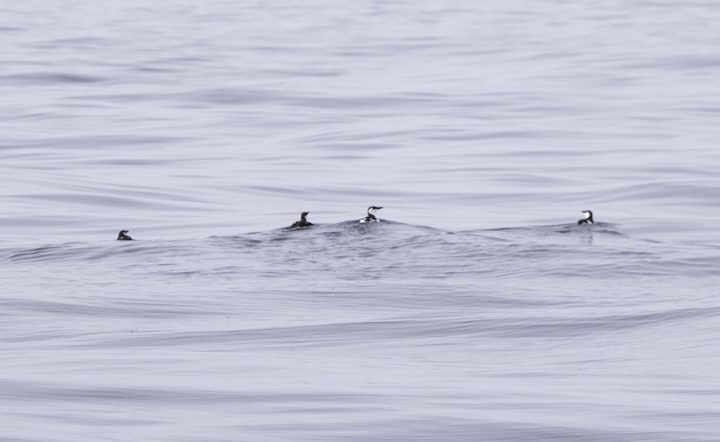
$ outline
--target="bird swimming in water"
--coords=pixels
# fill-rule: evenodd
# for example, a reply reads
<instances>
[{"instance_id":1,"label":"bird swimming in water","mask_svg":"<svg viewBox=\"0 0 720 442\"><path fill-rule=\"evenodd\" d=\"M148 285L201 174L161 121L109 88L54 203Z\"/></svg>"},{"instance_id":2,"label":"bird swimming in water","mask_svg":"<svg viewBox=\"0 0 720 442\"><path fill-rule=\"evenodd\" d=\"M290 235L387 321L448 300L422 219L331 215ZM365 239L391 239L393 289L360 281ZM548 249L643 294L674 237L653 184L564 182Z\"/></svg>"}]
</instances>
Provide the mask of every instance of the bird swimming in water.
<instances>
[{"instance_id":1,"label":"bird swimming in water","mask_svg":"<svg viewBox=\"0 0 720 442\"><path fill-rule=\"evenodd\" d=\"M302 212L301 214L301 218L300 220L293 223L290 227L291 229L294 228L306 227L313 226L313 224L307 221L306 218L309 213L310 212Z\"/></svg>"},{"instance_id":2,"label":"bird swimming in water","mask_svg":"<svg viewBox=\"0 0 720 442\"><path fill-rule=\"evenodd\" d=\"M379 220L374 214L376 211L382 209L383 207L370 206L367 211L367 217L363 218L364 219L359 220L359 222L364 223L374 222L378 222Z\"/></svg>"},{"instance_id":3,"label":"bird swimming in water","mask_svg":"<svg viewBox=\"0 0 720 442\"><path fill-rule=\"evenodd\" d=\"M134 240L129 236L126 234L130 231L125 230L121 230L118 235L117 240Z\"/></svg>"},{"instance_id":4,"label":"bird swimming in water","mask_svg":"<svg viewBox=\"0 0 720 442\"><path fill-rule=\"evenodd\" d=\"M578 224L594 224L593 215L592 211L588 210L585 210L581 212L585 215L585 218L577 221Z\"/></svg>"}]
</instances>

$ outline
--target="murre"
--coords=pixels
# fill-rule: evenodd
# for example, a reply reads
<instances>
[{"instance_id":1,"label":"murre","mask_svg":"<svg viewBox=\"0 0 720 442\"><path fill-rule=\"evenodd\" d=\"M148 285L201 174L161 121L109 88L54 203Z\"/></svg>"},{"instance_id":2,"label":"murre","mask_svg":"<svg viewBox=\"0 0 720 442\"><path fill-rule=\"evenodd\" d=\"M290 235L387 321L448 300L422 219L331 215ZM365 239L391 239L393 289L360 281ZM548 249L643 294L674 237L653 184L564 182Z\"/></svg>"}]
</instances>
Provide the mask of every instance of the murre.
<instances>
[{"instance_id":1,"label":"murre","mask_svg":"<svg viewBox=\"0 0 720 442\"><path fill-rule=\"evenodd\" d=\"M304 227L313 226L313 224L307 221L306 218L309 213L310 212L302 212L301 214L301 218L300 220L293 223L290 227L291 228L297 228Z\"/></svg>"},{"instance_id":2,"label":"murre","mask_svg":"<svg viewBox=\"0 0 720 442\"><path fill-rule=\"evenodd\" d=\"M382 209L383 207L370 206L367 211L367 217L363 218L364 219L359 220L359 222L364 223L374 222L378 222L379 220L374 214L376 211Z\"/></svg>"},{"instance_id":3,"label":"murre","mask_svg":"<svg viewBox=\"0 0 720 442\"><path fill-rule=\"evenodd\" d=\"M129 236L126 234L130 231L125 230L121 230L118 235L117 240L134 240Z\"/></svg>"},{"instance_id":4,"label":"murre","mask_svg":"<svg viewBox=\"0 0 720 442\"><path fill-rule=\"evenodd\" d=\"M585 218L577 221L578 224L594 224L593 215L592 211L588 210L585 210L581 212L585 215Z\"/></svg>"}]
</instances>

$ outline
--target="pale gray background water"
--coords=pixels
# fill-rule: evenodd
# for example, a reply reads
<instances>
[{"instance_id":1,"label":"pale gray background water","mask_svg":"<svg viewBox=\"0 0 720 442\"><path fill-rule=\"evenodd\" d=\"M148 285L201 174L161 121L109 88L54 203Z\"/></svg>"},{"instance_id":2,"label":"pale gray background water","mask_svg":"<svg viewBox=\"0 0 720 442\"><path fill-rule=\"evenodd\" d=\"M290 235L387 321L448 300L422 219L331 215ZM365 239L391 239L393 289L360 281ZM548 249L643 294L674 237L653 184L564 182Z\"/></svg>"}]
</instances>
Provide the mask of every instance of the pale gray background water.
<instances>
[{"instance_id":1,"label":"pale gray background water","mask_svg":"<svg viewBox=\"0 0 720 442\"><path fill-rule=\"evenodd\" d=\"M26 1L0 4L0 441L155 440L252 441L317 440L598 441L720 441L720 232L715 225L720 217L720 7L712 2L427 2L137 1L119 2ZM385 206L376 225L354 224L371 204ZM283 231L303 210L317 226L303 231ZM574 224L583 209L593 209L600 224L588 227ZM113 241L121 228L140 241Z\"/></svg>"}]
</instances>

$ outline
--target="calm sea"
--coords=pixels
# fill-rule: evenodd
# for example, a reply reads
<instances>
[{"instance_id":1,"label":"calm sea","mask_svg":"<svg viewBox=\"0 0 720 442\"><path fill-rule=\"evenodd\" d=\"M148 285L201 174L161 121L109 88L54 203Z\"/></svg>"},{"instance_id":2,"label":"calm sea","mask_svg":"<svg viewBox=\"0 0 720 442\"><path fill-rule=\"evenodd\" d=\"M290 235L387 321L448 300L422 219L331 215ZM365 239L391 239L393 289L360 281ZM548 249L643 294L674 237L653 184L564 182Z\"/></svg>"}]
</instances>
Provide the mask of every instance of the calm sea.
<instances>
[{"instance_id":1,"label":"calm sea","mask_svg":"<svg viewBox=\"0 0 720 442\"><path fill-rule=\"evenodd\" d=\"M558 1L262 1L46 2L33 0L0 4L0 442L174 441L720 441L720 5L704 1L611 1L599 3ZM359 224L369 206L381 206L379 223ZM287 229L306 210L313 228ZM587 209L594 211L595 225L576 224ZM115 241L119 230L128 230L135 241Z\"/></svg>"}]
</instances>

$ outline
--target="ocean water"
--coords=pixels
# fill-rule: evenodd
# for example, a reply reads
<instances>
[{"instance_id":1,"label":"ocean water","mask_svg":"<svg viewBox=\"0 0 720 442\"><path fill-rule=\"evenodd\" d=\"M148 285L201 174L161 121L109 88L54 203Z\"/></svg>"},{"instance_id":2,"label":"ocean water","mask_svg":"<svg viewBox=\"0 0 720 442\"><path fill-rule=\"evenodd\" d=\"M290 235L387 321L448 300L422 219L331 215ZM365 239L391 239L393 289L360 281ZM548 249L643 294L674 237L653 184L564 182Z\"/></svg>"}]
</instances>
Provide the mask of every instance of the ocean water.
<instances>
[{"instance_id":1,"label":"ocean water","mask_svg":"<svg viewBox=\"0 0 720 442\"><path fill-rule=\"evenodd\" d=\"M82 2L7 2L0 6L0 370L0 441L716 441L720 439L720 128L720 5L700 1L611 1L600 4L559 1L339 2L230 1ZM379 223L358 224L370 205L381 206ZM286 229L305 210L313 228ZM594 211L596 225L577 225L585 209ZM136 241L114 241L122 228Z\"/></svg>"}]
</instances>

